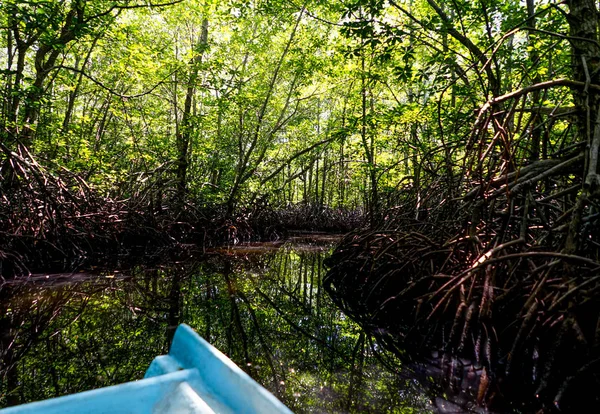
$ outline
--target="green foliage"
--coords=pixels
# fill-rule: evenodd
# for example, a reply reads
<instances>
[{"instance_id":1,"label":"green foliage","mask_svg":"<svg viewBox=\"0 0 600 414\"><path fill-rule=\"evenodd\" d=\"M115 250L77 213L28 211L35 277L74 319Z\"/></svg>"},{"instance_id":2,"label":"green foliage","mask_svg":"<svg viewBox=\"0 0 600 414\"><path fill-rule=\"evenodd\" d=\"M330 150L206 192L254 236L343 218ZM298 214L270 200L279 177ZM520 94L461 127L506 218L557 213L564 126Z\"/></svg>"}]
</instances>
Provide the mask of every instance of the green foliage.
<instances>
[{"instance_id":1,"label":"green foliage","mask_svg":"<svg viewBox=\"0 0 600 414\"><path fill-rule=\"evenodd\" d=\"M145 3L134 1L119 3L106 0L52 1L6 1L0 6L2 109L3 132L26 144L55 168L63 166L79 173L104 192L128 196L136 191L128 185L141 175L155 178L166 194L174 194L179 165L185 161L186 198L194 204L227 203L233 209L263 198L276 205L303 202L362 208L377 202L377 188L397 189L406 178L418 186L425 173L423 165L445 163L447 173L457 172L474 119L472 112L491 97L533 82L569 75L570 62L566 40L546 33L566 33L568 25L558 6L539 6L536 32L527 32L527 9L519 2L456 2L435 8L436 1L397 1L307 2L303 9L294 3L266 1L184 2L165 7L142 7ZM570 99L559 91L548 90L544 105L568 104ZM199 42L203 20L208 22L208 42ZM558 140L560 128L551 130L549 140ZM187 95L192 96L188 114L183 106ZM185 129L187 144L182 148L181 134Z\"/></svg>"}]
</instances>

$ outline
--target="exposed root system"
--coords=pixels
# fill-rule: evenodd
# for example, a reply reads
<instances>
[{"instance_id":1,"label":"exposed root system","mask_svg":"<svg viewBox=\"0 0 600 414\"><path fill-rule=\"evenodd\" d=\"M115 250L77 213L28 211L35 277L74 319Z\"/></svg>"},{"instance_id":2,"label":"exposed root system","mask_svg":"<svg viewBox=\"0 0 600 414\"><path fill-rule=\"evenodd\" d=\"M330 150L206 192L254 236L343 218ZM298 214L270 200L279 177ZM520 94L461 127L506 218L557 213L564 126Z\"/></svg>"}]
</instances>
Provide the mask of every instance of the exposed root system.
<instances>
[{"instance_id":1,"label":"exposed root system","mask_svg":"<svg viewBox=\"0 0 600 414\"><path fill-rule=\"evenodd\" d=\"M460 383L464 375L462 366L469 365L477 375L477 380L470 385L471 401L491 405L515 401L527 403L527 399L536 396L541 404L568 407L581 403L582 393L590 404L597 399L599 350L600 329L599 268L597 263L584 257L546 251L529 246L518 240L486 250L481 249L480 243L466 237L445 241L416 232L409 233L388 231L349 235L329 260L331 268L326 279L326 285L337 302L355 319L403 356L416 356L415 360L426 359L434 349L447 362L437 361L445 367L443 379L449 383ZM466 391L458 386L452 391L457 395ZM460 368L456 365L460 358L467 358Z\"/></svg>"},{"instance_id":2,"label":"exposed root system","mask_svg":"<svg viewBox=\"0 0 600 414\"><path fill-rule=\"evenodd\" d=\"M355 319L401 356L413 355L420 361L429 360L434 351L446 393L457 401L482 406L531 410L581 412L600 403L600 288L600 210L598 190L584 181L584 154L580 145L548 147L549 158L529 161L509 153L503 161L488 155L501 138L490 141L486 128L475 129L471 150L485 155L467 157L464 165L447 168L464 171L460 176L446 174L445 179L433 179L419 188L409 187L377 231L363 231L348 235L328 261L330 269L325 282L333 298ZM498 138L510 125L500 124L508 119L484 108L477 122L482 125L498 124ZM475 378L466 388L459 385L469 375Z\"/></svg>"},{"instance_id":3,"label":"exposed root system","mask_svg":"<svg viewBox=\"0 0 600 414\"><path fill-rule=\"evenodd\" d=\"M100 259L107 261L111 257L128 260L137 255L156 255L173 243L182 232L177 217L170 218L166 212L153 211L152 203L147 203L143 196L124 198L118 200L101 196L82 179L78 175L64 169L52 172L41 166L22 146L17 153L2 146L2 169L0 173L0 274L4 277L24 276L37 269L48 271L72 271Z\"/></svg>"},{"instance_id":4,"label":"exposed root system","mask_svg":"<svg viewBox=\"0 0 600 414\"><path fill-rule=\"evenodd\" d=\"M193 244L199 248L212 245L235 244L260 238L276 240L285 237L289 230L298 229L346 232L363 224L361 213L306 204L277 209L258 204L247 208L232 217L226 215L224 206L212 206L197 207L166 197L163 183L165 171L157 170L139 177L135 184L122 186L121 193L110 197L101 195L78 175L63 168L52 171L44 167L22 146L14 152L0 142L0 276L7 278L26 275L36 271L53 272L66 272L77 271L99 262L103 265L126 266L139 259L144 261L182 254L182 244Z\"/></svg>"}]
</instances>

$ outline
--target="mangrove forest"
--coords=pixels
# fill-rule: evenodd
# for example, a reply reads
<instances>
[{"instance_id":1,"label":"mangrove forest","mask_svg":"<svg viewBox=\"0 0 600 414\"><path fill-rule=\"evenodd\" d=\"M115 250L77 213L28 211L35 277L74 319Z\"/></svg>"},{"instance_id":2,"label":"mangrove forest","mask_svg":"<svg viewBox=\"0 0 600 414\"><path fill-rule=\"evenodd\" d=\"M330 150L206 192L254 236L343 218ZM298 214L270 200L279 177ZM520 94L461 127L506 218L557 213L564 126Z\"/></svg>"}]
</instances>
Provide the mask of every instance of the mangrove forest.
<instances>
[{"instance_id":1,"label":"mangrove forest","mask_svg":"<svg viewBox=\"0 0 600 414\"><path fill-rule=\"evenodd\" d=\"M176 325L188 324L296 412L383 413L582 413L598 411L600 395L600 3L587 0L0 0L0 408L141 378L152 357L167 351Z\"/></svg>"}]
</instances>

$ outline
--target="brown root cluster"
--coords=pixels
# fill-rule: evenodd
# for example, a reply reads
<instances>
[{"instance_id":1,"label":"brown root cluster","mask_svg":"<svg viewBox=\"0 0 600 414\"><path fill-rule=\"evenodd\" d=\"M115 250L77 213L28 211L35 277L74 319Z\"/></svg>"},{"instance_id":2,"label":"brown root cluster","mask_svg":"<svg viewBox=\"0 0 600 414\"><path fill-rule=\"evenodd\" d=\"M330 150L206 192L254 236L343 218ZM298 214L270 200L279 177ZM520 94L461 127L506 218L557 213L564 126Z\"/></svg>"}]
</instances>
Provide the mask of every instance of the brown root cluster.
<instances>
[{"instance_id":1,"label":"brown root cluster","mask_svg":"<svg viewBox=\"0 0 600 414\"><path fill-rule=\"evenodd\" d=\"M594 390L598 385L600 322L600 280L598 263L583 257L552 252L529 246L517 240L486 250L481 249L480 242L467 237L443 240L417 232L388 231L350 234L329 260L330 269L325 282L334 299L355 319L395 349L402 356L413 356L415 360L427 358L434 349L450 361L454 358L466 358L480 377L470 391L472 400L493 406L513 400L536 406L529 399L537 398L540 405L570 407L581 402L582 395L593 402L598 398ZM445 375L458 375L455 367ZM456 378L447 377L446 382L456 382ZM487 379L481 381L483 371ZM452 392L463 392L459 387Z\"/></svg>"},{"instance_id":2,"label":"brown root cluster","mask_svg":"<svg viewBox=\"0 0 600 414\"><path fill-rule=\"evenodd\" d=\"M241 212L241 216L246 216L246 220L253 230L253 235L257 235L262 239L271 239L280 237L294 231L302 231L307 232L314 231L336 233L346 233L355 229L363 227L365 216L361 210L351 210L343 208L335 208L314 203L305 202L281 207L261 206L255 206L251 211Z\"/></svg>"},{"instance_id":3,"label":"brown root cluster","mask_svg":"<svg viewBox=\"0 0 600 414\"><path fill-rule=\"evenodd\" d=\"M131 197L118 200L102 196L79 176L63 168L52 171L42 165L22 146L13 151L0 144L0 256L0 276L7 278L28 274L39 269L46 271L72 271L99 260L126 260L135 255L155 254L172 242L172 235L178 231L174 219L165 219L140 197Z\"/></svg>"},{"instance_id":4,"label":"brown root cluster","mask_svg":"<svg viewBox=\"0 0 600 414\"><path fill-rule=\"evenodd\" d=\"M111 195L102 195L79 175L62 167L50 168L43 165L22 145L13 150L0 143L0 277L10 278L38 271L49 272L67 272L83 269L91 265L112 266L129 266L140 259L146 262L176 257L187 252L182 246L194 249L212 245L234 244L259 238L275 240L286 236L287 232L295 229L346 232L361 225L363 217L360 212L337 209L305 203L278 209L258 202L228 217L224 205L194 205L176 198L170 165L164 165L154 170L135 174L120 183Z\"/></svg>"},{"instance_id":5,"label":"brown root cluster","mask_svg":"<svg viewBox=\"0 0 600 414\"><path fill-rule=\"evenodd\" d=\"M582 412L599 404L600 370L600 198L598 190L586 180L590 154L581 143L569 144L578 138L569 127L558 135L555 126L561 121L551 115L534 125L515 111L526 98L512 105L510 114L484 108L471 138L466 157L461 163L441 163L438 171L422 179L421 188L408 187L379 229L352 233L347 236L328 261L329 271L324 281L333 298L355 319L401 356L414 361L430 361L434 351L444 393L458 401L499 409L550 412ZM534 126L541 136L533 158L528 135ZM471 376L467 390L459 385Z\"/></svg>"}]
</instances>

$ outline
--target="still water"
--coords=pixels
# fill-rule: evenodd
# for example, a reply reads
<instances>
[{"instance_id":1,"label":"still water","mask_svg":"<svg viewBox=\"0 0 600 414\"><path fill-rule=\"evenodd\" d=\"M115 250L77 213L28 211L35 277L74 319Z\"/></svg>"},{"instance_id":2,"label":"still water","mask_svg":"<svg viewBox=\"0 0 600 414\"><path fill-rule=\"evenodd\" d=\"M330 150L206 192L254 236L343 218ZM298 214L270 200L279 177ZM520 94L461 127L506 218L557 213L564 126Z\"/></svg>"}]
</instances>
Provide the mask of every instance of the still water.
<instances>
[{"instance_id":1,"label":"still water","mask_svg":"<svg viewBox=\"0 0 600 414\"><path fill-rule=\"evenodd\" d=\"M320 283L324 275L323 260L331 251L336 239L331 237L299 237L284 242L225 247L207 252L202 258L147 268L141 267L120 272L108 270L50 277L39 275L26 282L4 282L0 290L0 407L13 405L139 379L155 356L166 352L174 329L180 322L188 324L297 413L429 413L429 400L412 380L402 375L399 362L383 350L332 303Z\"/></svg>"}]
</instances>

